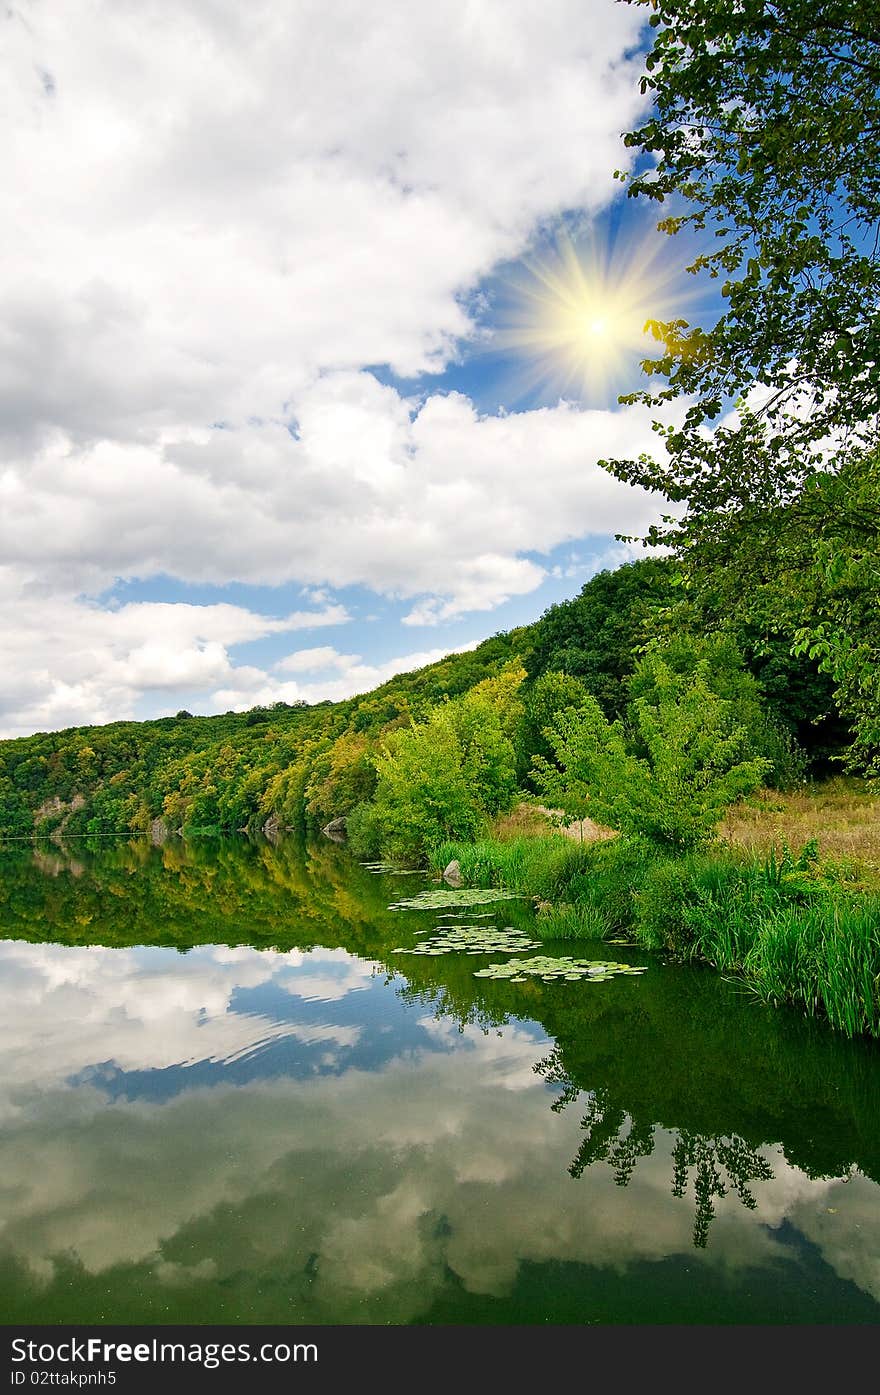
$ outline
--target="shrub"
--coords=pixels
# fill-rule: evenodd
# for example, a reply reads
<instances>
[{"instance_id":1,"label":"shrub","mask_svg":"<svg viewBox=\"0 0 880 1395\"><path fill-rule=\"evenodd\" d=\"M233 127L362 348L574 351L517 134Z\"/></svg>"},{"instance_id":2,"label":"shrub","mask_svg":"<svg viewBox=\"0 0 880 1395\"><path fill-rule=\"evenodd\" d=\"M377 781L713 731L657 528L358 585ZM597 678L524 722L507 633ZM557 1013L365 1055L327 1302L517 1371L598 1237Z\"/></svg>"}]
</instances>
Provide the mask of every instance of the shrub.
<instances>
[{"instance_id":1,"label":"shrub","mask_svg":"<svg viewBox=\"0 0 880 1395\"><path fill-rule=\"evenodd\" d=\"M558 766L536 757L536 782L550 800L577 817L588 816L623 833L644 838L670 851L686 851L711 841L722 810L758 785L769 766L768 758L750 754L746 728L736 724L733 701L721 697L710 688L707 661L700 661L692 674L678 675L656 655L650 656L651 692L632 701L633 730L627 733L621 721L608 722L595 699L587 698L579 709L562 713L547 732ZM641 664L635 676L644 676Z\"/></svg>"},{"instance_id":2,"label":"shrub","mask_svg":"<svg viewBox=\"0 0 880 1395\"><path fill-rule=\"evenodd\" d=\"M480 683L460 697L435 706L424 721L390 733L376 760L377 784L368 827L375 833L373 849L414 860L422 859L432 847L447 839L473 839L486 824L488 817L512 806L516 793L516 761L512 735L521 715L516 693L526 672L520 665L511 664L496 677Z\"/></svg>"}]
</instances>

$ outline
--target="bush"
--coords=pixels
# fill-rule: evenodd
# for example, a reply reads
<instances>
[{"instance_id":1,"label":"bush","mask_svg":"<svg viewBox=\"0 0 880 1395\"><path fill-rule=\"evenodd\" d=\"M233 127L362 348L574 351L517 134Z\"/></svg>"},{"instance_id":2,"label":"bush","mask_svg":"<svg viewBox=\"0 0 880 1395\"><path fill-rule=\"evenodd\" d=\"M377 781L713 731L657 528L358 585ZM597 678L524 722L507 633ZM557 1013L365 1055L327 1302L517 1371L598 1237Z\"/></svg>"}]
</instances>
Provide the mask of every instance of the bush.
<instances>
[{"instance_id":1,"label":"bush","mask_svg":"<svg viewBox=\"0 0 880 1395\"><path fill-rule=\"evenodd\" d=\"M631 706L633 727L628 731L621 721L608 722L595 699L587 698L579 709L563 712L546 732L558 764L536 757L535 780L548 799L576 817L588 816L625 834L646 839L669 852L683 852L711 841L721 814L733 801L757 787L771 762L750 749L747 727L737 723L734 701L719 696L710 685L709 661L701 660L691 674L679 675L655 653L638 664L633 682L635 692L644 685L645 694L635 697Z\"/></svg>"},{"instance_id":2,"label":"bush","mask_svg":"<svg viewBox=\"0 0 880 1395\"><path fill-rule=\"evenodd\" d=\"M357 805L346 817L346 836L349 847L358 856L375 856L381 851L382 827L377 812L371 803L364 801Z\"/></svg>"},{"instance_id":3,"label":"bush","mask_svg":"<svg viewBox=\"0 0 880 1395\"><path fill-rule=\"evenodd\" d=\"M516 761L512 734L522 714L515 695L526 672L519 665L508 665L497 677L483 681L462 696L433 707L425 721L391 733L375 761L377 780L369 827L377 832L379 850L414 861L424 858L431 848L447 839L473 839L485 826L489 817L511 807L516 794Z\"/></svg>"}]
</instances>

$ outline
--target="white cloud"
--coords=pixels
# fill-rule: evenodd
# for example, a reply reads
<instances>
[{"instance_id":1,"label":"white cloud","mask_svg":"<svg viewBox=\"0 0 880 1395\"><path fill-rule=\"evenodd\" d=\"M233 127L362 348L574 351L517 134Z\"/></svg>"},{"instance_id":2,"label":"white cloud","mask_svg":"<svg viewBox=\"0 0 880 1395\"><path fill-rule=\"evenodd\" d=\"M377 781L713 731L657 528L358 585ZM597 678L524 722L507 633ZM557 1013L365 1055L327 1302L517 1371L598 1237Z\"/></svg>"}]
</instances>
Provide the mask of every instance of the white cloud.
<instances>
[{"instance_id":1,"label":"white cloud","mask_svg":"<svg viewBox=\"0 0 880 1395\"><path fill-rule=\"evenodd\" d=\"M204 582L280 583L294 578L318 586L366 585L389 595L441 598L440 614L489 608L540 583L542 568L519 553L546 551L569 539L641 527L657 516L657 501L613 478L595 464L603 455L642 451L656 446L647 408L584 411L569 403L516 414L481 416L463 395L432 396L411 411L398 393L364 372L326 376L301 396L298 440L279 424L197 434L155 453L142 446L98 445L76 454L50 448L31 459L27 472L10 466L0 478L0 551L20 583L42 589L70 588L95 594L121 576L169 575Z\"/></svg>"},{"instance_id":2,"label":"white cloud","mask_svg":"<svg viewBox=\"0 0 880 1395\"><path fill-rule=\"evenodd\" d=\"M284 618L271 618L234 605L188 605L180 603L135 603L108 610L81 600L34 598L19 601L14 610L0 611L0 735L9 736L91 722L106 722L133 716L139 697L154 693L162 711L175 712L186 692L202 690L201 710L217 713L276 702L336 700L372 689L397 673L407 672L442 659L446 654L474 648L476 643L403 654L376 664L326 646L295 651L271 670L232 661L229 647L271 635L338 624L349 618L341 605L327 605L316 611L297 611ZM286 679L285 672L297 673L297 679Z\"/></svg>"},{"instance_id":3,"label":"white cloud","mask_svg":"<svg viewBox=\"0 0 880 1395\"><path fill-rule=\"evenodd\" d=\"M102 722L132 716L138 697L146 693L167 694L168 710L175 710L174 693L200 688L209 689L231 682L265 682L264 672L232 664L227 647L272 635L337 625L350 618L342 606L330 604L312 611L302 610L281 618L268 617L231 604L193 605L178 603L132 603L109 610L79 599L26 596L0 610L0 731L8 735L93 721ZM0 599L5 590L0 576Z\"/></svg>"},{"instance_id":4,"label":"white cloud","mask_svg":"<svg viewBox=\"0 0 880 1395\"><path fill-rule=\"evenodd\" d=\"M20 659L6 674L7 731L125 714L138 692L188 684L217 693L256 692L277 682L258 670L230 673L226 650L237 627L228 614L210 636L194 628L191 615L152 610L149 634L126 645L112 637L134 621L107 621L110 640L93 639L89 602L120 578L364 587L411 602L409 624L440 623L535 589L545 573L538 554L581 535L639 527L655 513L652 503L595 467L602 453L631 453L655 445L645 411L584 412L571 405L485 418L460 394L406 398L364 369L380 363L408 376L440 370L476 332L467 296L499 261L521 253L538 224L569 207L595 213L613 196L612 172L629 158L619 139L641 108L632 49L641 16L613 0L559 0L549 11L526 0L444 0L435 6L284 3L50 0L7 17L1 87L7 143L0 212L0 587L7 602L0 646ZM255 632L270 633L265 617L251 617Z\"/></svg>"},{"instance_id":5,"label":"white cloud","mask_svg":"<svg viewBox=\"0 0 880 1395\"><path fill-rule=\"evenodd\" d=\"M342 654L330 646L321 646L295 651L275 663L275 669L285 672L297 673L344 669L359 661L360 656Z\"/></svg>"},{"instance_id":6,"label":"white cloud","mask_svg":"<svg viewBox=\"0 0 880 1395\"><path fill-rule=\"evenodd\" d=\"M155 440L157 432L219 420L281 415L292 394L317 371L386 362L405 375L440 367L471 324L459 297L500 259L519 252L536 222L568 207L599 208L613 192L613 170L628 159L618 136L640 109L635 58L624 59L642 18L610 0L558 0L549 12L526 0L448 0L429 7L391 0L378 11L344 0L331 6L261 0L247 6L156 0L144 4L59 0L11 17L5 28L6 149L2 221L6 348L2 394L7 438L22 444L59 431L74 440ZM55 92L48 97L40 73L50 72Z\"/></svg>"}]
</instances>

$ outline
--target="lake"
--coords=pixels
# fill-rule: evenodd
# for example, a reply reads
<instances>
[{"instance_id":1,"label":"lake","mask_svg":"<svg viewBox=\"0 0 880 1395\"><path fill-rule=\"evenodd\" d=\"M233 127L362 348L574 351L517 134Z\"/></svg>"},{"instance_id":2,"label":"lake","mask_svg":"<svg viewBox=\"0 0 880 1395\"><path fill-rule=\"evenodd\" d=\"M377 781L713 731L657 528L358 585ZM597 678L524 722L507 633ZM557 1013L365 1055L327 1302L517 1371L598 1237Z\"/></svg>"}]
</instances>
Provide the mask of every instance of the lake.
<instances>
[{"instance_id":1,"label":"lake","mask_svg":"<svg viewBox=\"0 0 880 1395\"><path fill-rule=\"evenodd\" d=\"M785 1010L767 1008L710 969L675 966L628 946L554 944L538 951L647 965L647 973L602 981L504 982L474 976L502 956L399 954L452 920L531 930L535 913L525 898L477 906L465 913L388 908L433 885L428 877L369 870L336 843L201 838L155 846L141 840L77 840L64 847L7 846L0 854L0 1030L4 1063L0 1109L0 1307L6 1323L875 1323L880 1317L880 1049L842 1038Z\"/></svg>"}]
</instances>

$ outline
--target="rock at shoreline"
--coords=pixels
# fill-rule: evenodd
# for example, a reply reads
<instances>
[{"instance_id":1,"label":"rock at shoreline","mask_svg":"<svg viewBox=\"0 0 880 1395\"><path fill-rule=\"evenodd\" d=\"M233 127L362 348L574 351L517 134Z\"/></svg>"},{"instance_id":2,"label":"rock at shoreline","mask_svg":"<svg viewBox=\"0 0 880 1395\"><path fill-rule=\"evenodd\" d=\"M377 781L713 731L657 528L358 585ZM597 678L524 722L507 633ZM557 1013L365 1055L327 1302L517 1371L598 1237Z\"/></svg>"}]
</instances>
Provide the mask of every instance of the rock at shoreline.
<instances>
[{"instance_id":1,"label":"rock at shoreline","mask_svg":"<svg viewBox=\"0 0 880 1395\"><path fill-rule=\"evenodd\" d=\"M162 846L166 842L169 835L169 830L167 825L162 817L157 817L152 820L150 827L150 835L151 843L155 846Z\"/></svg>"},{"instance_id":2,"label":"rock at shoreline","mask_svg":"<svg viewBox=\"0 0 880 1395\"><path fill-rule=\"evenodd\" d=\"M443 874L443 879L451 886L460 888L463 884L463 880L458 860L452 860L445 868Z\"/></svg>"},{"instance_id":3,"label":"rock at shoreline","mask_svg":"<svg viewBox=\"0 0 880 1395\"><path fill-rule=\"evenodd\" d=\"M327 836L335 841L343 841L346 835L346 830L347 826L345 817L341 816L333 819L323 828L322 832Z\"/></svg>"}]
</instances>

